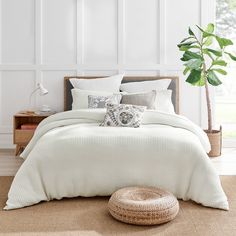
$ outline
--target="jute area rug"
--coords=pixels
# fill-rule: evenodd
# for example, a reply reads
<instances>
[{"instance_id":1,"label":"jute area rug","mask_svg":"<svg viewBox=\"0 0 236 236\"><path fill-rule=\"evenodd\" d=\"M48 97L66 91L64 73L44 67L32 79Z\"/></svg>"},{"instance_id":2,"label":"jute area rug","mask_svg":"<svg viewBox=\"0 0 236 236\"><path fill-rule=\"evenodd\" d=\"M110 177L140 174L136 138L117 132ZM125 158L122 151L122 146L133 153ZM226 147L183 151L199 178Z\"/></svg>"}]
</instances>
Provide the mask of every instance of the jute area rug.
<instances>
[{"instance_id":1,"label":"jute area rug","mask_svg":"<svg viewBox=\"0 0 236 236\"><path fill-rule=\"evenodd\" d=\"M149 227L128 225L115 220L108 214L107 207L108 198L82 198L66 199L59 201L44 202L31 207L10 211L2 211L7 199L7 194L13 177L0 177L0 235L43 236L47 235L52 236L73 236L77 235L86 236L113 235L123 235L140 236L155 235L192 236L196 235L203 236L232 236L236 235L236 176L223 176L221 178L223 187L229 199L230 207L230 212L203 207L192 202L186 202L180 201L180 210L178 215L174 221L162 225Z\"/></svg>"}]
</instances>

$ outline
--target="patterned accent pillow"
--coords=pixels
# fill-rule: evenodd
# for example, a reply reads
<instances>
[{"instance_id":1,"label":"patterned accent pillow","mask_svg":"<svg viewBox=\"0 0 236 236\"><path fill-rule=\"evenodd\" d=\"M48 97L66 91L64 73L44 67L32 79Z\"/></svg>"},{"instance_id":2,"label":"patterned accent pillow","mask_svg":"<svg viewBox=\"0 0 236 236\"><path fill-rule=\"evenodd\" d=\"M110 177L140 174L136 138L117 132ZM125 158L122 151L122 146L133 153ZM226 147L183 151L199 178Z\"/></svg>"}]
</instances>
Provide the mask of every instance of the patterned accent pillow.
<instances>
[{"instance_id":1,"label":"patterned accent pillow","mask_svg":"<svg viewBox=\"0 0 236 236\"><path fill-rule=\"evenodd\" d=\"M108 103L107 106L107 112L104 119L103 123L99 125L102 126L111 126L130 127L137 128L139 127L141 123L143 118L143 114L146 109L146 107L144 106L140 106L123 104L115 105L117 104L112 104Z\"/></svg>"},{"instance_id":2,"label":"patterned accent pillow","mask_svg":"<svg viewBox=\"0 0 236 236\"><path fill-rule=\"evenodd\" d=\"M105 108L107 103L118 104L120 103L122 97L123 96L119 94L115 94L111 96L101 96L89 95L88 98L88 108Z\"/></svg>"}]
</instances>

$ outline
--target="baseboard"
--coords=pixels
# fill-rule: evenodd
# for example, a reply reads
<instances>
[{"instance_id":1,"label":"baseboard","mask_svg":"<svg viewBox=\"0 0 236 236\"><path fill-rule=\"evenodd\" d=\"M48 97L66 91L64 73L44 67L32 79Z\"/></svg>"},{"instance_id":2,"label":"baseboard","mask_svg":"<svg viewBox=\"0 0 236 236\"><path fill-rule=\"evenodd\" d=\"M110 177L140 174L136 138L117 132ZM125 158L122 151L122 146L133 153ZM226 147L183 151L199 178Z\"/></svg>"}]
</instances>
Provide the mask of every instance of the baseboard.
<instances>
[{"instance_id":1,"label":"baseboard","mask_svg":"<svg viewBox=\"0 0 236 236\"><path fill-rule=\"evenodd\" d=\"M0 149L14 149L15 147L15 145L13 143L13 135L11 134L0 134Z\"/></svg>"},{"instance_id":2,"label":"baseboard","mask_svg":"<svg viewBox=\"0 0 236 236\"><path fill-rule=\"evenodd\" d=\"M234 139L223 139L222 146L225 148L236 148L236 140Z\"/></svg>"}]
</instances>

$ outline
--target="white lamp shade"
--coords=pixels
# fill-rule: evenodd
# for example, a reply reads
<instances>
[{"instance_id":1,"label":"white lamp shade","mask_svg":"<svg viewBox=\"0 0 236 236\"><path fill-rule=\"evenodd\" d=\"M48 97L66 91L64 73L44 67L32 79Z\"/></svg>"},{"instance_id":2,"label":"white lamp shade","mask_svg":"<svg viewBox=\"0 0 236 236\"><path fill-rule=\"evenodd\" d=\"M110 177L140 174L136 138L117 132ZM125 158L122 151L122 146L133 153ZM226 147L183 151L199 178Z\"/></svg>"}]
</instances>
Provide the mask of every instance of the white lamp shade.
<instances>
[{"instance_id":1,"label":"white lamp shade","mask_svg":"<svg viewBox=\"0 0 236 236\"><path fill-rule=\"evenodd\" d=\"M48 90L41 84L43 83L39 83L38 86L38 87L40 91L40 95L43 96L47 94L48 94Z\"/></svg>"}]
</instances>

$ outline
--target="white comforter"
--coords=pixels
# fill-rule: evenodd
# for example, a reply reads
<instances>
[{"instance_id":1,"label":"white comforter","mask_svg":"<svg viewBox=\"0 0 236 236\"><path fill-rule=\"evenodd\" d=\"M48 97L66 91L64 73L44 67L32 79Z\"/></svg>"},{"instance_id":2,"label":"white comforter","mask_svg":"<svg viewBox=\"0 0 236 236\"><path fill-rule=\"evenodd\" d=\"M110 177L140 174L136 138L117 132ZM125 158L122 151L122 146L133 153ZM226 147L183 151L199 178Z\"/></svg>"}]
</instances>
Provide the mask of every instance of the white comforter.
<instances>
[{"instance_id":1,"label":"white comforter","mask_svg":"<svg viewBox=\"0 0 236 236\"><path fill-rule=\"evenodd\" d=\"M33 138L21 156L26 160L17 173L14 179L8 195L8 200L4 209L14 209L32 205L42 201L46 201L68 197L85 196L85 197L110 195L118 189L127 186L156 186L170 191L179 199L187 200L191 199L196 202L206 206L228 210L228 204L226 196L222 189L219 178L206 153L210 150L209 142L204 132L185 117L152 111L145 111L142 127L138 128L106 127L100 127L99 124L103 119L106 112L102 109L61 112L42 121L37 129Z\"/></svg>"}]
</instances>

